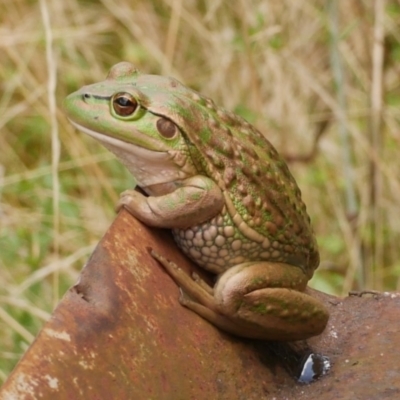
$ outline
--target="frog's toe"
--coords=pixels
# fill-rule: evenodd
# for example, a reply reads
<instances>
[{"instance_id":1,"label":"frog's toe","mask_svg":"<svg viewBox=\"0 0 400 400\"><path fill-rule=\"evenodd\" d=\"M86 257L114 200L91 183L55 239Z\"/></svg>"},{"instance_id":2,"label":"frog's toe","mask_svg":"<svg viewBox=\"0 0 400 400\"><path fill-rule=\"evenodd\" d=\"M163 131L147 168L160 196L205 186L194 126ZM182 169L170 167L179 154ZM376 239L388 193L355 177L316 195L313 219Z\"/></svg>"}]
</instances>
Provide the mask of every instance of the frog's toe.
<instances>
[{"instance_id":1,"label":"frog's toe","mask_svg":"<svg viewBox=\"0 0 400 400\"><path fill-rule=\"evenodd\" d=\"M188 307L189 305L192 301L188 295L181 289L183 288L179 288L180 290L179 301L182 306Z\"/></svg>"},{"instance_id":2,"label":"frog's toe","mask_svg":"<svg viewBox=\"0 0 400 400\"><path fill-rule=\"evenodd\" d=\"M120 194L120 197L115 208L116 212L119 212L122 208L126 207L129 210L132 206L136 199L135 191L133 190L126 190Z\"/></svg>"},{"instance_id":3,"label":"frog's toe","mask_svg":"<svg viewBox=\"0 0 400 400\"><path fill-rule=\"evenodd\" d=\"M154 250L152 249L150 252L151 256L155 259L163 266L165 270L171 274L170 269L182 271L181 268L179 268L177 264L169 260L165 257L160 254Z\"/></svg>"},{"instance_id":4,"label":"frog's toe","mask_svg":"<svg viewBox=\"0 0 400 400\"><path fill-rule=\"evenodd\" d=\"M208 293L211 295L213 295L213 288L209 285L202 279L200 277L196 272L193 272L192 275L192 279L203 289Z\"/></svg>"},{"instance_id":5,"label":"frog's toe","mask_svg":"<svg viewBox=\"0 0 400 400\"><path fill-rule=\"evenodd\" d=\"M197 282L202 279L200 277L196 272L195 272L192 272L192 279Z\"/></svg>"}]
</instances>

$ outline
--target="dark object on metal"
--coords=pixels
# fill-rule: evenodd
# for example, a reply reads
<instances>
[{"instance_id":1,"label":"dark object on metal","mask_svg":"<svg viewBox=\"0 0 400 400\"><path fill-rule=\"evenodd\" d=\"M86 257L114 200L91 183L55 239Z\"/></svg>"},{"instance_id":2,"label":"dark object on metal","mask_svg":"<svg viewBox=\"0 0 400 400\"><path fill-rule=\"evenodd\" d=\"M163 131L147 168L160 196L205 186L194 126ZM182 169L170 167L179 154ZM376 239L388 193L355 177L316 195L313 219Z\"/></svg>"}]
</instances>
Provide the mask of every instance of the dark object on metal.
<instances>
[{"instance_id":1,"label":"dark object on metal","mask_svg":"<svg viewBox=\"0 0 400 400\"><path fill-rule=\"evenodd\" d=\"M99 244L83 270L79 282L68 291L53 314L0 391L0 399L58 399L138 399L142 400L265 399L337 399L341 398L386 399L400 398L400 368L398 347L400 343L400 320L398 316L400 295L394 294L365 298L354 297L339 299L310 290L310 294L319 298L330 310L331 318L324 334L306 341L313 352L328 356L332 364L331 372L311 385L300 385L285 369L285 357L280 357L279 352L271 350L272 343L240 339L221 332L189 310L178 303L179 289L148 252L149 246L189 271L197 269L189 263L175 246L168 232L148 229L123 210Z\"/></svg>"},{"instance_id":2,"label":"dark object on metal","mask_svg":"<svg viewBox=\"0 0 400 400\"><path fill-rule=\"evenodd\" d=\"M320 354L310 353L303 359L300 366L300 370L298 376L298 381L307 384L312 383L323 376L329 373L331 367L329 358Z\"/></svg>"}]
</instances>

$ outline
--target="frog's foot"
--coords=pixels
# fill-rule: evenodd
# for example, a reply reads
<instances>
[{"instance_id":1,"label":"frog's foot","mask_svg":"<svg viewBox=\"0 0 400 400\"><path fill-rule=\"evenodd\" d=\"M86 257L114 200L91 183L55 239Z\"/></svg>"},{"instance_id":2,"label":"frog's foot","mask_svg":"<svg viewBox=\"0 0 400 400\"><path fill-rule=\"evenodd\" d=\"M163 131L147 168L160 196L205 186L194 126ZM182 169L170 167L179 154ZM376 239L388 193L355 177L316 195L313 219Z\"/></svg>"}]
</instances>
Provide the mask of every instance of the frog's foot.
<instances>
[{"instance_id":1,"label":"frog's foot","mask_svg":"<svg viewBox=\"0 0 400 400\"><path fill-rule=\"evenodd\" d=\"M200 302L209 308L215 308L215 303L213 295L213 289L195 273L193 273L192 278L184 271L173 262L168 260L158 253L153 250L149 253L160 263L182 290L180 298L181 304L190 308L189 303L193 303L190 299L193 299Z\"/></svg>"},{"instance_id":2,"label":"frog's foot","mask_svg":"<svg viewBox=\"0 0 400 400\"><path fill-rule=\"evenodd\" d=\"M179 300L180 304L190 309L220 329L235 335L247 337L258 338L262 336L262 332L258 332L257 327L250 326L244 328L218 311L218 306L214 297L212 288L195 273L192 274L192 278L184 271L175 264L153 250L149 252L164 268L180 288L180 295Z\"/></svg>"}]
</instances>

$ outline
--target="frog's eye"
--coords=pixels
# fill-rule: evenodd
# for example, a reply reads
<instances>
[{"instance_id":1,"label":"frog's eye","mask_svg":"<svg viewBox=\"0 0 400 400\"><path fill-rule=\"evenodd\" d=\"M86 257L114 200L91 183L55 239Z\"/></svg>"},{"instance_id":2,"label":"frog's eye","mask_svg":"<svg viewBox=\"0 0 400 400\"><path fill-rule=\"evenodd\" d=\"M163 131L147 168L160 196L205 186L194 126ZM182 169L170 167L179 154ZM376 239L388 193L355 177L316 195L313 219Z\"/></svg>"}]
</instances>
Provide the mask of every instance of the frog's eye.
<instances>
[{"instance_id":1,"label":"frog's eye","mask_svg":"<svg viewBox=\"0 0 400 400\"><path fill-rule=\"evenodd\" d=\"M178 131L177 126L171 121L165 118L159 118L156 123L158 132L165 138L170 139L171 139L175 136Z\"/></svg>"},{"instance_id":2,"label":"frog's eye","mask_svg":"<svg viewBox=\"0 0 400 400\"><path fill-rule=\"evenodd\" d=\"M131 94L124 92L120 92L113 95L112 100L112 106L116 114L124 117L132 115L136 110L139 106L137 101Z\"/></svg>"}]
</instances>

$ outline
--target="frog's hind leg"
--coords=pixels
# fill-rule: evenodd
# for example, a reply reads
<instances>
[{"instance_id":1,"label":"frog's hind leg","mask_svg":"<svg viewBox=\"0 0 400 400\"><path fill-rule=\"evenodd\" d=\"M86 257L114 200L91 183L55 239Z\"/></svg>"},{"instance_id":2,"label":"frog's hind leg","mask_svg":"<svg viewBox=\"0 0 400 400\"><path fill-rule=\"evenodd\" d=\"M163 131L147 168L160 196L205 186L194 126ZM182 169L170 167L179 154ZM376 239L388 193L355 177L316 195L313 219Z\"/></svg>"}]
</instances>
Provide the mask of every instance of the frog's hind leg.
<instances>
[{"instance_id":1,"label":"frog's hind leg","mask_svg":"<svg viewBox=\"0 0 400 400\"><path fill-rule=\"evenodd\" d=\"M288 264L263 261L259 262L248 262L234 266L221 275L214 288L214 297L218 313L227 316L245 331L249 327L257 327L256 331L261 334L258 338L268 340L280 340L289 341L306 339L321 333L327 324L329 313L323 304L318 300L305 292L308 277L301 268Z\"/></svg>"},{"instance_id":2,"label":"frog's hind leg","mask_svg":"<svg viewBox=\"0 0 400 400\"><path fill-rule=\"evenodd\" d=\"M301 340L319 334L325 328L329 315L323 304L304 292L307 284L307 277L301 268L281 263L257 262L247 262L230 268L221 275L213 289L209 286L196 275L193 280L185 271L152 250L151 255L161 263L181 289L180 303L224 331L240 336L268 340Z\"/></svg>"}]
</instances>

